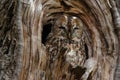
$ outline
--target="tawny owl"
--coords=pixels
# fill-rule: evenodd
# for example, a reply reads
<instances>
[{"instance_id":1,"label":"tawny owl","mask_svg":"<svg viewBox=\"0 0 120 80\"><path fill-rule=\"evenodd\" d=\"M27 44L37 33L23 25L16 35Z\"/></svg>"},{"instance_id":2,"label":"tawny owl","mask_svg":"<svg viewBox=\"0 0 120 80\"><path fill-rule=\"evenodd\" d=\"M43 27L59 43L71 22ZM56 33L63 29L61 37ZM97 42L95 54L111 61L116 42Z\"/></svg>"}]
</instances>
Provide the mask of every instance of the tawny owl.
<instances>
[{"instance_id":1,"label":"tawny owl","mask_svg":"<svg viewBox=\"0 0 120 80\"><path fill-rule=\"evenodd\" d=\"M49 58L49 60L48 64L49 64L48 71L49 79L47 80L72 80L76 79L79 80L83 73L85 73L85 70L83 66L85 62L86 58L85 50L84 45L84 27L83 23L81 19L75 16L70 15L66 14L60 16L59 17L55 22L52 28L51 32L48 37L47 40L46 44L45 44ZM79 72L81 73L78 73Z\"/></svg>"}]
</instances>

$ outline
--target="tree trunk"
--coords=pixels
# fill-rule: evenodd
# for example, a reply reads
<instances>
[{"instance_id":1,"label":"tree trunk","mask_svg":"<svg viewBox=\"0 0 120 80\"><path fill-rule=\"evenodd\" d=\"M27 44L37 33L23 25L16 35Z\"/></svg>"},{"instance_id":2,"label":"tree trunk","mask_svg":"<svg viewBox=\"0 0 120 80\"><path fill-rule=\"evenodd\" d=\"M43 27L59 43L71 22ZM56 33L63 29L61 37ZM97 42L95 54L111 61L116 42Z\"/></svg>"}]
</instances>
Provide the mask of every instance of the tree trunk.
<instances>
[{"instance_id":1,"label":"tree trunk","mask_svg":"<svg viewBox=\"0 0 120 80\"><path fill-rule=\"evenodd\" d=\"M1 0L0 3L0 57L0 80L50 80L49 78L48 71L48 65L52 65L49 62L48 58L49 56L47 51L46 50L46 46L43 44L46 42L46 38L50 31L50 29L56 20L62 13L73 15L82 19L82 20L86 26L86 48L86 52L88 56L88 60L90 58L95 58L97 62L96 66L93 69L88 78L83 80L119 80L120 78L120 61L119 54L120 50L119 46L120 42L120 16L119 12L120 8L118 4L120 0L65 0ZM54 78L51 80L56 80ZM69 80L71 80L70 77ZM77 72L80 73L82 72ZM71 79L74 80L76 79Z\"/></svg>"},{"instance_id":2,"label":"tree trunk","mask_svg":"<svg viewBox=\"0 0 120 80\"><path fill-rule=\"evenodd\" d=\"M23 41L22 34L23 34L22 29L22 25L20 13L21 8L20 4L21 4L19 0L4 0L0 1L0 80L17 80L20 74L21 69L22 67L22 63L21 61L23 52L21 51L23 51L23 47L22 42Z\"/></svg>"}]
</instances>

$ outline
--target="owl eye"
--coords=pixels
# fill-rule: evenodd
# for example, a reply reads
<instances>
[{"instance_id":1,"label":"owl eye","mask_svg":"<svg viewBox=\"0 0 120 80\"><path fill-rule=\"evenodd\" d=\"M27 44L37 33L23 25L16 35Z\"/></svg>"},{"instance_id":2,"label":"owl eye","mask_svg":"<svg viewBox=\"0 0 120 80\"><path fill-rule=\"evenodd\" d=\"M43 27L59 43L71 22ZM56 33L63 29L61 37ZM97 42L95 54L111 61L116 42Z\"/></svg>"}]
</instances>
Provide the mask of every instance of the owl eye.
<instances>
[{"instance_id":1,"label":"owl eye","mask_svg":"<svg viewBox=\"0 0 120 80\"><path fill-rule=\"evenodd\" d=\"M80 29L77 27L73 28L76 29Z\"/></svg>"},{"instance_id":2,"label":"owl eye","mask_svg":"<svg viewBox=\"0 0 120 80\"><path fill-rule=\"evenodd\" d=\"M60 26L59 29L61 29L65 30L65 27L64 26Z\"/></svg>"},{"instance_id":3,"label":"owl eye","mask_svg":"<svg viewBox=\"0 0 120 80\"><path fill-rule=\"evenodd\" d=\"M74 27L74 30L78 30L79 28L78 27Z\"/></svg>"}]
</instances>

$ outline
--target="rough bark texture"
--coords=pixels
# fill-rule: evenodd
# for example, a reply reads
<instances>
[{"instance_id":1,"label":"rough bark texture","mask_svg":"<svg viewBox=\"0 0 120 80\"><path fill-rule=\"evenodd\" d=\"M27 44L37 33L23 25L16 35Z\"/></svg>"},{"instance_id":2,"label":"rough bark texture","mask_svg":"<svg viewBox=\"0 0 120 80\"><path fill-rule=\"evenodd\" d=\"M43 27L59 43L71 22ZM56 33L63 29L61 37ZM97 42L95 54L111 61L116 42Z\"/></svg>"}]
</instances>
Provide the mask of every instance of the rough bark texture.
<instances>
[{"instance_id":1,"label":"rough bark texture","mask_svg":"<svg viewBox=\"0 0 120 80\"><path fill-rule=\"evenodd\" d=\"M115 77L115 80L119 80L120 78L120 7L119 3L120 5L120 0L116 0L116 7L114 2L114 8L112 10L112 14L114 14L113 19L114 17L113 21L114 19L114 23L116 27L115 29L117 33L119 40L119 50L117 63L116 68L115 75L114 73Z\"/></svg>"},{"instance_id":2,"label":"rough bark texture","mask_svg":"<svg viewBox=\"0 0 120 80\"><path fill-rule=\"evenodd\" d=\"M44 44L42 42L42 36L46 36L45 35L41 33L44 32L43 28L47 30L50 26L47 24L53 24L56 18L58 18L61 13L63 13L72 14L81 18L86 25L87 27L87 33L88 39L86 40L88 49L88 55L89 57L93 57L97 59L97 65L94 73L91 78L87 79L90 80L119 80L120 78L120 57L119 59L120 53L119 47L120 41L120 17L119 13L120 7L118 3L120 3L120 1L116 0L116 4L114 0L20 0L1 0L0 3L0 80L46 80L46 76L47 70L46 72L47 60L47 52L46 52ZM45 33L48 33L48 32L45 31ZM43 25L47 25L47 27L45 26Z\"/></svg>"},{"instance_id":3,"label":"rough bark texture","mask_svg":"<svg viewBox=\"0 0 120 80\"><path fill-rule=\"evenodd\" d=\"M20 72L22 62L21 61L21 54L23 50L22 49L22 45L21 43L23 39L22 36L21 22L20 15L20 2L17 0L4 0L0 1L0 80L17 80Z\"/></svg>"}]
</instances>

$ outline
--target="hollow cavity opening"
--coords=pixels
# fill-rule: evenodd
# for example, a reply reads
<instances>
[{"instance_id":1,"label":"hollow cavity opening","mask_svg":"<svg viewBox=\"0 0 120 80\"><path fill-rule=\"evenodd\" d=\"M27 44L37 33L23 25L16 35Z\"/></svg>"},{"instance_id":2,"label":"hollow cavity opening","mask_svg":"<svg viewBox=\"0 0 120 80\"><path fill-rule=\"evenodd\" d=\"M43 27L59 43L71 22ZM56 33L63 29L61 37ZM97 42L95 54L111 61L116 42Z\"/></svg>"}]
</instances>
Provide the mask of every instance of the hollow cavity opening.
<instances>
[{"instance_id":1,"label":"hollow cavity opening","mask_svg":"<svg viewBox=\"0 0 120 80\"><path fill-rule=\"evenodd\" d=\"M50 23L48 24L43 25L42 38L42 43L45 44L47 40L47 37L51 31L52 24Z\"/></svg>"}]
</instances>

